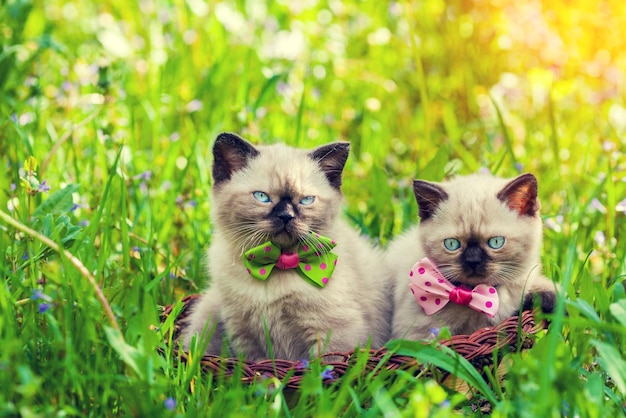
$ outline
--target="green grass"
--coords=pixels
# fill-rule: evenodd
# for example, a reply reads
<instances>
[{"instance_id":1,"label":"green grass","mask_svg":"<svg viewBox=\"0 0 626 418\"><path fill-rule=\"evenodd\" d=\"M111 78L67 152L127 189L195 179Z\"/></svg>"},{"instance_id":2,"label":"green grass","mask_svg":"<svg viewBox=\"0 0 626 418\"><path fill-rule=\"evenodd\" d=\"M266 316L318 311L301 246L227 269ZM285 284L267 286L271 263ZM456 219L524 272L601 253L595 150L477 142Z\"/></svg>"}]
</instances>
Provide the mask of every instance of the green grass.
<instances>
[{"instance_id":1,"label":"green grass","mask_svg":"<svg viewBox=\"0 0 626 418\"><path fill-rule=\"evenodd\" d=\"M429 0L418 2L278 2L263 6L256 1L208 2L199 1L81 2L8 0L0 3L0 264L0 415L13 416L382 416L446 416L454 412L480 415L488 410L495 416L623 416L626 412L626 361L625 229L626 183L624 86L617 81L626 58L622 39L613 35L626 25L622 2L558 1L537 11L533 5ZM270 379L249 386L234 378L202 374L196 361L185 365L165 342L172 328L160 324L160 308L205 287L204 251L211 238L209 191L212 141L220 131L234 131L255 142L283 142L308 148L336 140L350 140L353 148L345 175L346 217L382 246L418 218L410 181L417 177L434 180L484 169L506 177L528 170L538 176L546 228L543 260L546 273L563 287L563 298L548 333L541 335L533 349L508 355L512 365L504 380L476 381L464 367L454 372L470 379L475 396L472 401L420 375L403 372L366 373L359 361L350 374L328 386L321 380L322 366L314 361L299 392ZM433 364L451 364L445 354L423 350L422 357ZM288 55L280 55L270 47L281 39L293 39ZM35 176L24 164L32 156L38 163ZM39 191L44 179L51 190Z\"/></svg>"}]
</instances>

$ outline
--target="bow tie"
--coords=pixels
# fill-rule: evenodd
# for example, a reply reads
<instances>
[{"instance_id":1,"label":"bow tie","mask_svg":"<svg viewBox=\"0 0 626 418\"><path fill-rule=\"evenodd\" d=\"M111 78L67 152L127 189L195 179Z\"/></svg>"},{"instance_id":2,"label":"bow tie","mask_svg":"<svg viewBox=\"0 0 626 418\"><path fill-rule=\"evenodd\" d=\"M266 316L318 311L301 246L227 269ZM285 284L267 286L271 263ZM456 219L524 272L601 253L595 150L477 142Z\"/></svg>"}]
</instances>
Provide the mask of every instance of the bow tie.
<instances>
[{"instance_id":1,"label":"bow tie","mask_svg":"<svg viewBox=\"0 0 626 418\"><path fill-rule=\"evenodd\" d=\"M252 248L244 253L242 258L249 274L253 277L260 280L266 280L275 267L282 270L295 269L300 276L310 283L323 288L327 283L335 268L338 256L329 251L336 246L335 241L310 231L311 237L304 243L300 244L296 253L284 253L279 246L270 241Z\"/></svg>"},{"instance_id":2,"label":"bow tie","mask_svg":"<svg viewBox=\"0 0 626 418\"><path fill-rule=\"evenodd\" d=\"M498 310L499 306L499 302L496 289L492 286L480 284L472 289L464 286L456 287L446 279L437 269L428 258L423 258L414 265L409 274L410 278L410 282L409 286L416 300L427 315L431 315L439 311L449 302L460 305L465 305L477 311L485 313L490 317L494 317Z\"/></svg>"}]
</instances>

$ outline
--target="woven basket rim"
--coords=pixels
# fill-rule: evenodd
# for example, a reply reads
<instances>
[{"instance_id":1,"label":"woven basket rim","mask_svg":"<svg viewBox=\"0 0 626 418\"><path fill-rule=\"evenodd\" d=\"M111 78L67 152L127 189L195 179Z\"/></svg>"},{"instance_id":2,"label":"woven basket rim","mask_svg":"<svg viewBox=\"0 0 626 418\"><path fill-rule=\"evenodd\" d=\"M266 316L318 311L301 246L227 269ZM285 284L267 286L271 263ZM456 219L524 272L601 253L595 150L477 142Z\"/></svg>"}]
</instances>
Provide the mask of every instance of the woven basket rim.
<instances>
[{"instance_id":1,"label":"woven basket rim","mask_svg":"<svg viewBox=\"0 0 626 418\"><path fill-rule=\"evenodd\" d=\"M536 321L535 314L532 310L525 310L519 315L511 316L495 326L481 328L468 335L455 335L448 339L437 341L435 345L447 347L459 354L481 371L484 366L500 360L501 350L505 352L528 349L534 345L534 335L547 327L546 321ZM267 359L256 361L205 354L200 361L202 370L207 373L220 373L230 377L237 371L243 382L252 383L261 378L276 378L283 382L286 378L285 387L298 388L301 380L307 370L306 364L301 360L293 361L281 359ZM325 379L326 384L334 382L348 371L356 356L366 351L369 352L365 370L370 371L381 369L394 370L415 368L424 373L424 368L415 357L397 354L383 347L379 349L361 349L344 352L330 352L320 356L322 365L332 366L332 378ZM172 348L175 354L185 363L189 355L182 350L178 350L178 339L182 327L180 323L186 316L188 309L202 295L192 294L181 298L182 308L175 321L174 335L171 341L176 345ZM161 321L166 321L176 304L164 306ZM442 370L435 378L442 381L448 373Z\"/></svg>"}]
</instances>

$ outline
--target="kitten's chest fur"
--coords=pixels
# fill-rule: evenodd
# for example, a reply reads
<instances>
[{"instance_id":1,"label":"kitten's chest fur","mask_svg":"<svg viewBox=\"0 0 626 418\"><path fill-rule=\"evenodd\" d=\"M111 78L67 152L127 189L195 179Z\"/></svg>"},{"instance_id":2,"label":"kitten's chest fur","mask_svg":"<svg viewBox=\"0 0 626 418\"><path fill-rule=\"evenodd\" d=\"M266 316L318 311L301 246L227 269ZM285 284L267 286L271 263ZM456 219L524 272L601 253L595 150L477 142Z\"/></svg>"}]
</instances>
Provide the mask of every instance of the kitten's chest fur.
<instances>
[{"instance_id":1,"label":"kitten's chest fur","mask_svg":"<svg viewBox=\"0 0 626 418\"><path fill-rule=\"evenodd\" d=\"M276 283L262 283L258 293L251 294L250 289L238 289L228 286L221 290L224 309L222 317L236 346L244 348L250 358L269 358L273 356L277 358L308 358L310 346L325 336L322 328L315 324L321 317L322 312L328 312L327 303L318 295L319 289L312 289L308 294L306 289L284 290ZM303 281L294 271L281 273L280 281Z\"/></svg>"},{"instance_id":2,"label":"kitten's chest fur","mask_svg":"<svg viewBox=\"0 0 626 418\"><path fill-rule=\"evenodd\" d=\"M388 326L391 304L384 291L384 267L381 254L371 249L344 221L338 220L329 234L341 238L333 252L338 256L337 265L327 285L321 289L306 281L294 270L274 270L268 279L263 281L252 278L248 275L236 250L220 244L220 233L216 234L215 244L209 248L209 268L214 280L212 285L220 301L220 316L236 351L246 352L249 359L281 358L297 360L310 357L312 346L315 354L331 351L346 351L358 345L365 346L370 338L373 347L380 347L388 338Z\"/></svg>"}]
</instances>

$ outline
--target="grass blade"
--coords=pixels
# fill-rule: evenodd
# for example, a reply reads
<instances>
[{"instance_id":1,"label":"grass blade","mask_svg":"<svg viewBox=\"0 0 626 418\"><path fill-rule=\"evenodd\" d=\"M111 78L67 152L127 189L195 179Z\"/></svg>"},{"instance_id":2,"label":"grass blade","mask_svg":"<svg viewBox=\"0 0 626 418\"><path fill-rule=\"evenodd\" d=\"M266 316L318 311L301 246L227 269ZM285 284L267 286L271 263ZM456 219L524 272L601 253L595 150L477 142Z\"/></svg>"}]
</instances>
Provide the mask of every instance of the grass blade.
<instances>
[{"instance_id":1,"label":"grass blade","mask_svg":"<svg viewBox=\"0 0 626 418\"><path fill-rule=\"evenodd\" d=\"M414 357L423 363L429 363L465 381L474 387L494 405L498 402L494 393L474 366L456 352L445 346L434 346L415 341L395 340L387 344L388 348L395 353Z\"/></svg>"}]
</instances>

